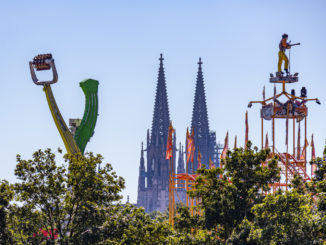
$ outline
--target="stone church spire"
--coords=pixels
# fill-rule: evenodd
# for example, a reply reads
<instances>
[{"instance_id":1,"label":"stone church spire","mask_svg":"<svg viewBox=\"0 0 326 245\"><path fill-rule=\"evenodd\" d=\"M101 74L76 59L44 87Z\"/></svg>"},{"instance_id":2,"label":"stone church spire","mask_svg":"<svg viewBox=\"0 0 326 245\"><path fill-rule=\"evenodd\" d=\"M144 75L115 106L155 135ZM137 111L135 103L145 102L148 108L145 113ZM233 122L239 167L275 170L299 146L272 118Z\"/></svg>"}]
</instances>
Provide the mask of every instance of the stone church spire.
<instances>
[{"instance_id":1,"label":"stone church spire","mask_svg":"<svg viewBox=\"0 0 326 245\"><path fill-rule=\"evenodd\" d=\"M140 190L144 190L145 188L145 165L144 154L143 143L142 141L141 148L141 154L139 170L138 189L139 188Z\"/></svg>"},{"instance_id":2,"label":"stone church spire","mask_svg":"<svg viewBox=\"0 0 326 245\"><path fill-rule=\"evenodd\" d=\"M159 67L157 85L156 90L154 110L153 117L151 135L151 143L156 145L163 144L167 143L167 138L168 130L170 119L169 115L168 100L167 94L165 77L163 63L163 56L161 53L159 59L160 63Z\"/></svg>"},{"instance_id":3,"label":"stone church spire","mask_svg":"<svg viewBox=\"0 0 326 245\"><path fill-rule=\"evenodd\" d=\"M167 92L166 83L163 65L163 57L161 53L159 60L160 61L158 75L155 97L154 109L151 132L147 131L147 138L146 149L142 151L142 156L146 150L146 158L141 156L141 159L145 158L146 162L146 170L143 175L145 179L139 178L137 206L143 206L146 212L151 212L155 210L164 211L166 210L169 204L169 175L170 167L169 162L166 158L166 150L168 134L168 130L170 121ZM174 132L173 139L173 157L172 159L174 168L175 170L176 135ZM141 189L143 179L145 188ZM140 175L143 168L140 166ZM140 164L142 165L142 159Z\"/></svg>"},{"instance_id":4,"label":"stone church spire","mask_svg":"<svg viewBox=\"0 0 326 245\"><path fill-rule=\"evenodd\" d=\"M216 140L211 137L217 137L211 133L209 129L209 124L207 108L205 90L203 75L202 68L202 64L201 58L199 58L197 75L196 84L195 95L192 115L191 128L194 129L195 150L194 163L194 169L197 170L197 160L198 150L200 150L202 157L202 162L208 167L210 157L215 160L216 158L213 153L215 145L213 146ZM189 166L190 171L192 168L192 166Z\"/></svg>"},{"instance_id":5,"label":"stone church spire","mask_svg":"<svg viewBox=\"0 0 326 245\"><path fill-rule=\"evenodd\" d=\"M195 96L192 115L192 119L191 126L194 130L195 136L195 142L201 143L202 142L207 140L207 136L209 133L209 125L207 111L206 99L205 92L204 82L202 70L202 62L200 57L199 59L198 66L199 64L198 70L196 84Z\"/></svg>"},{"instance_id":6,"label":"stone church spire","mask_svg":"<svg viewBox=\"0 0 326 245\"><path fill-rule=\"evenodd\" d=\"M181 141L179 144L179 153L178 162L177 173L185 173L184 160L184 152L182 144L181 146Z\"/></svg>"}]
</instances>

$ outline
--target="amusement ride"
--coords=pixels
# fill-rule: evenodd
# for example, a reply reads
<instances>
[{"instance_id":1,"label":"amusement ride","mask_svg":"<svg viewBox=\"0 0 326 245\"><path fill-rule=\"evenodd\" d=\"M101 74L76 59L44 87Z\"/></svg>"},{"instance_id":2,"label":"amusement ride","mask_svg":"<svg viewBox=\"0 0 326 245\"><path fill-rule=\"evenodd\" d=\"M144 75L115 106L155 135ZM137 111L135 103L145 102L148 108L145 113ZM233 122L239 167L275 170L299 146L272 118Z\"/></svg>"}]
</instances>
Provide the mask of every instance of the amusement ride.
<instances>
[{"instance_id":1,"label":"amusement ride","mask_svg":"<svg viewBox=\"0 0 326 245\"><path fill-rule=\"evenodd\" d=\"M279 189L289 190L291 181L295 175L301 176L304 181L311 181L317 166L312 163L310 175L307 171L307 149L308 145L307 134L307 124L308 110L307 103L313 101L320 105L320 101L316 98L307 98L307 88L302 87L299 95L295 95L295 90L292 88L290 94L286 89L286 85L290 85L299 81L299 73L291 74L290 67L290 61L284 52L294 46L300 45L300 43L291 44L287 42L288 34L283 34L279 47L280 47L279 55L278 70L275 75L271 73L268 81L274 85L274 92L273 97L265 98L265 86L263 92L263 99L249 102L248 107L251 108L253 104L261 104L260 114L261 120L261 148L271 148L271 153L267 160L261 163L266 166L268 161L276 156L280 170L280 181L270 186L270 191L274 193ZM194 172L188 171L188 162L193 160L194 149L193 138L187 131L187 156L186 173L175 173L172 164L170 164L170 186L169 191L170 195L169 218L169 222L173 227L176 206L175 201L178 194L176 190L181 188L186 190L186 205L189 209L191 214L194 215L194 205L200 203L200 200L195 200L188 197L188 191L192 190L198 175ZM286 131L285 152L279 152L275 137L276 123L281 120L285 120L286 126ZM271 121L272 135L272 146L268 145L268 135L266 135L266 142L264 146L264 121ZM300 147L301 137L301 125L302 121L304 129L304 146ZM291 123L292 125L293 135L291 148L289 137L289 128ZM227 134L223 151L225 153L228 149L228 134ZM276 92L276 85L281 85L282 89L280 93ZM248 136L247 125L248 121L246 112L246 143ZM285 61L285 73L281 71L282 62ZM312 153L314 159L314 147ZM298 128L297 135L295 129ZM285 146L279 146L283 149ZM312 148L314 144L312 140ZM296 144L296 137L297 139L297 147Z\"/></svg>"},{"instance_id":2,"label":"amusement ride","mask_svg":"<svg viewBox=\"0 0 326 245\"><path fill-rule=\"evenodd\" d=\"M45 93L49 108L56 126L64 143L67 153L72 154L79 152L84 153L87 144L93 135L98 115L98 87L99 83L97 80L89 79L80 82L80 86L85 94L85 107L84 114L82 119L70 119L71 132L69 129L62 116L58 107L51 88L51 85L58 81L58 75L52 54L41 54L34 57L29 63L32 80L37 85L43 86L43 90ZM53 76L52 80L46 81L40 81L36 75L36 71L43 71L46 70L52 70Z\"/></svg>"}]
</instances>

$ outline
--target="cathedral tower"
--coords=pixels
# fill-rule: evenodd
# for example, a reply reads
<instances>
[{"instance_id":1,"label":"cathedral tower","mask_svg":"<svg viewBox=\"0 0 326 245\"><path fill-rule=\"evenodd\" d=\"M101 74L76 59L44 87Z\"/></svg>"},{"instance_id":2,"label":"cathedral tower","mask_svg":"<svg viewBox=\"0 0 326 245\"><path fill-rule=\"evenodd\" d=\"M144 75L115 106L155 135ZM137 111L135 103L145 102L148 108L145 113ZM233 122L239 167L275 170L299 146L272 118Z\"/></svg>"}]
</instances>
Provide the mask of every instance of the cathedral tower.
<instances>
[{"instance_id":1,"label":"cathedral tower","mask_svg":"<svg viewBox=\"0 0 326 245\"><path fill-rule=\"evenodd\" d=\"M202 68L202 62L200 57L199 59L198 66L198 70L196 84L195 95L192 114L191 129L194 129L195 154L194 159L194 166L189 165L189 171L191 174L193 169L196 171L198 163L197 158L198 154L198 150L200 150L202 157L202 163L208 167L210 158L212 160L215 166L217 166L218 160L218 156L216 142L216 133L209 130L209 124L207 108L205 91L203 75Z\"/></svg>"},{"instance_id":2,"label":"cathedral tower","mask_svg":"<svg viewBox=\"0 0 326 245\"><path fill-rule=\"evenodd\" d=\"M163 65L163 58L161 53L159 60L160 62L158 76L155 99L154 109L151 132L147 131L147 138L146 149L141 151L141 156L139 172L138 195L137 202L137 206L143 206L146 212L151 212L155 210L164 211L168 208L169 202L169 163L166 159L166 148L170 118L169 113L167 93L165 77ZM174 133L173 158L173 163L175 167L175 156L176 148L175 144L176 140L176 136ZM144 158L143 154L146 151L146 170L145 167Z\"/></svg>"},{"instance_id":3,"label":"cathedral tower","mask_svg":"<svg viewBox=\"0 0 326 245\"><path fill-rule=\"evenodd\" d=\"M166 84L163 63L163 58L161 53L156 90L153 117L151 131L147 129L147 135L146 150L142 143L139 173L137 206L143 206L146 212L151 212L155 210L164 211L168 208L169 202L169 163L166 159L166 149L169 124L170 120ZM201 59L199 59L196 85L191 126L194 130L195 145L194 172L197 168L197 155L199 149L202 155L202 161L208 168L210 158L216 167L218 164L218 155L216 141L216 133L209 130L209 125L207 109ZM179 144L178 166L176 170L176 133L173 134L173 165L177 173L185 173L184 151L183 147ZM185 190L178 189L177 194L178 198L185 202ZM189 172L192 173L192 165L189 165Z\"/></svg>"}]
</instances>

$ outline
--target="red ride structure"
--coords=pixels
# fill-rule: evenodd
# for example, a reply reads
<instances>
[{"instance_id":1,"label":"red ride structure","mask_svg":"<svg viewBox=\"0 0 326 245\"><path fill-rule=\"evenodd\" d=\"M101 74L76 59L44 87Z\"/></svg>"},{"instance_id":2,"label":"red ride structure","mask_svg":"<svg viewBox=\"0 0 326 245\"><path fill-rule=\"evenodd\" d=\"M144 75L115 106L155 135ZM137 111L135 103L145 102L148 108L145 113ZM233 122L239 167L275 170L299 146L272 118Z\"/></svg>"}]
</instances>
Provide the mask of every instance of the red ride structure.
<instances>
[{"instance_id":1,"label":"red ride structure","mask_svg":"<svg viewBox=\"0 0 326 245\"><path fill-rule=\"evenodd\" d=\"M253 104L261 104L260 114L261 120L261 148L271 148L271 153L268 159L261 164L266 164L270 159L276 156L278 159L278 166L280 169L280 182L271 185L271 191L275 192L280 189L287 190L293 178L296 174L302 177L304 181L310 181L314 174L317 166L312 165L310 176L307 172L307 149L308 145L307 132L308 102L313 101L320 105L320 101L316 98L307 98L307 91L305 87L301 88L299 97L295 95L295 91L293 88L289 94L286 89L286 85L298 82L299 80L298 73L291 74L289 69L284 77L283 72L276 72L275 76L270 73L270 83L274 84L274 92L273 96L269 98L265 98L265 86L263 92L263 99L259 101L250 101L247 107L251 108ZM169 183L169 198L170 202L169 211L169 222L173 227L175 212L175 199L180 199L176 190L179 189L193 190L198 174L195 174L194 164L192 164L193 170L188 171L188 164L194 163L194 138L193 133L190 135L187 129L187 166L186 173L175 174L172 164L170 162ZM285 144L276 146L276 135L275 137L276 124L281 121L285 122L286 127ZM272 130L272 146L268 142L268 133L266 136L264 145L264 121L270 122ZM200 203L200 200L195 200L186 194L186 206L190 209L192 216L194 213L194 206ZM223 152L221 158L224 158L228 149L228 132L227 134ZM248 141L248 116L246 112L246 125L245 148ZM303 130L304 144L301 148L301 124L303 124ZM315 153L313 139L312 137L312 159L314 159ZM276 92L276 85L281 85L282 89L280 93ZM290 128L292 131L292 139L289 139ZM281 152L277 149L287 149Z\"/></svg>"},{"instance_id":2,"label":"red ride structure","mask_svg":"<svg viewBox=\"0 0 326 245\"><path fill-rule=\"evenodd\" d=\"M259 101L250 101L248 105L249 108L255 103L261 104L261 111L260 115L261 119L261 145L262 149L266 147L271 147L271 157L278 156L278 165L281 170L280 181L271 186L273 192L279 189L287 190L295 174L299 175L306 181L310 181L312 176L307 173L307 149L308 145L307 134L307 123L308 111L307 102L314 101L319 104L321 104L317 98L311 99L307 98L307 91L305 87L301 87L300 96L296 96L293 88L289 94L286 90L286 85L298 82L298 72L293 75L289 74L285 76L277 72L276 75L270 74L270 83L274 83L274 95L269 98L265 98L265 87L263 91L263 100ZM286 128L285 143L281 148L287 150L284 152L277 151L279 149L276 145L275 133L276 125L279 121L285 121ZM272 130L272 145L264 146L264 121L270 121ZM304 144L302 148L300 145L301 139L301 124L303 124L304 135ZM276 93L276 85L282 85L282 89L280 93ZM289 139L289 131L292 126L292 140ZM298 129L296 134L296 128Z\"/></svg>"}]
</instances>

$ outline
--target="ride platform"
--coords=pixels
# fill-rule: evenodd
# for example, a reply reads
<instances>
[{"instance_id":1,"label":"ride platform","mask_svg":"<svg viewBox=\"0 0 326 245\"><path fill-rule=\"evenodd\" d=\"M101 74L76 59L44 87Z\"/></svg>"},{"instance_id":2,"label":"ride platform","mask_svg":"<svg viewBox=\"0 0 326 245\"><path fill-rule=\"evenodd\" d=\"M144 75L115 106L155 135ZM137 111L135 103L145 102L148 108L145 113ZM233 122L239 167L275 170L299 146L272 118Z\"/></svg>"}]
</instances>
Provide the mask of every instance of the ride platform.
<instances>
[{"instance_id":1,"label":"ride platform","mask_svg":"<svg viewBox=\"0 0 326 245\"><path fill-rule=\"evenodd\" d=\"M284 74L277 72L276 71L275 76L271 73L270 74L270 83L293 83L298 82L299 78L298 77L298 73L286 75L282 75Z\"/></svg>"}]
</instances>

